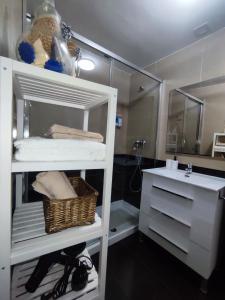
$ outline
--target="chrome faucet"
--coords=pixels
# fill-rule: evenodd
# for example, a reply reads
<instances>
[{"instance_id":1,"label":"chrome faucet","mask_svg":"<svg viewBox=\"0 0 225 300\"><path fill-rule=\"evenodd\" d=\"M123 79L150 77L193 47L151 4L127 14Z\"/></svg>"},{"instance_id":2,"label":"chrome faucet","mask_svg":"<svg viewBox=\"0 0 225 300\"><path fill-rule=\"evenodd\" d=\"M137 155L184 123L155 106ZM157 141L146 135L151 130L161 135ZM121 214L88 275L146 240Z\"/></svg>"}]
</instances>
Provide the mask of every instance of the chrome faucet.
<instances>
[{"instance_id":1,"label":"chrome faucet","mask_svg":"<svg viewBox=\"0 0 225 300\"><path fill-rule=\"evenodd\" d=\"M188 163L187 168L184 170L186 171L185 175L186 177L190 177L190 175L192 172L192 164L190 163Z\"/></svg>"}]
</instances>

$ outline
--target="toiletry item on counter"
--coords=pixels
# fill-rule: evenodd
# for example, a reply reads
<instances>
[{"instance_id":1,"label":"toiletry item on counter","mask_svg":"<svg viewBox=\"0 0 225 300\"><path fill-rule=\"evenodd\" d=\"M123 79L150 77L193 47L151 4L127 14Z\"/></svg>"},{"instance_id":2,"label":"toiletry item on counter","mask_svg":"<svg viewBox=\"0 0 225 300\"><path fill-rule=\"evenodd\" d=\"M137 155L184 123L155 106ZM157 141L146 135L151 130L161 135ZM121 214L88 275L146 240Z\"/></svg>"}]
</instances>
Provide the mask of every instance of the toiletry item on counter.
<instances>
[{"instance_id":1,"label":"toiletry item on counter","mask_svg":"<svg viewBox=\"0 0 225 300\"><path fill-rule=\"evenodd\" d=\"M174 155L174 158L171 163L171 169L176 170L178 169L178 161L176 155Z\"/></svg>"},{"instance_id":2,"label":"toiletry item on counter","mask_svg":"<svg viewBox=\"0 0 225 300\"><path fill-rule=\"evenodd\" d=\"M167 169L171 169L172 160L170 159L166 159L166 167Z\"/></svg>"},{"instance_id":3,"label":"toiletry item on counter","mask_svg":"<svg viewBox=\"0 0 225 300\"><path fill-rule=\"evenodd\" d=\"M67 177L64 172L52 171L50 172L43 172L39 173L36 177L36 181L32 184L34 190L47 196L51 199L65 199L74 198L78 197Z\"/></svg>"},{"instance_id":4,"label":"toiletry item on counter","mask_svg":"<svg viewBox=\"0 0 225 300\"><path fill-rule=\"evenodd\" d=\"M178 161L176 160L172 160L171 167L171 169L176 170L178 169Z\"/></svg>"},{"instance_id":5,"label":"toiletry item on counter","mask_svg":"<svg viewBox=\"0 0 225 300\"><path fill-rule=\"evenodd\" d=\"M75 139L84 140L102 143L103 141L103 137L101 134L93 132L85 131L56 124L55 124L50 127L47 135L52 137L54 139Z\"/></svg>"},{"instance_id":6,"label":"toiletry item on counter","mask_svg":"<svg viewBox=\"0 0 225 300\"><path fill-rule=\"evenodd\" d=\"M178 169L178 160L167 159L166 162L166 168L169 169L175 170Z\"/></svg>"}]
</instances>

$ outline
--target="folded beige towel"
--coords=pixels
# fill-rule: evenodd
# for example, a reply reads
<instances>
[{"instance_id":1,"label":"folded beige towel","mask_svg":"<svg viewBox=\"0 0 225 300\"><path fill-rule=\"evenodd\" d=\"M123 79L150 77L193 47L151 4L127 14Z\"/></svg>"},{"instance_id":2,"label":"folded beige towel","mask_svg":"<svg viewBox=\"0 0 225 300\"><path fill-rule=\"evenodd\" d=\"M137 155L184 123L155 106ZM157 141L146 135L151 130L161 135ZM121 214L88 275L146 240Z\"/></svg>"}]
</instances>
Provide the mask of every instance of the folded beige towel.
<instances>
[{"instance_id":1,"label":"folded beige towel","mask_svg":"<svg viewBox=\"0 0 225 300\"><path fill-rule=\"evenodd\" d=\"M53 199L65 199L78 197L67 177L64 172L53 171L51 172L43 172L39 173L36 177L36 182L32 183L37 187L37 183L44 187L45 191L47 191L49 196ZM40 187L38 184L38 188L40 191Z\"/></svg>"},{"instance_id":2,"label":"folded beige towel","mask_svg":"<svg viewBox=\"0 0 225 300\"><path fill-rule=\"evenodd\" d=\"M33 189L39 193L40 193L47 196L49 199L53 199L54 197L54 196L50 194L46 188L40 183L38 181L34 181L32 184Z\"/></svg>"},{"instance_id":3,"label":"folded beige towel","mask_svg":"<svg viewBox=\"0 0 225 300\"><path fill-rule=\"evenodd\" d=\"M102 143L104 138L103 137L101 134L77 129L64 126L56 124L55 124L50 127L48 134L49 135L55 139L78 139L87 140L95 142L100 142Z\"/></svg>"},{"instance_id":4,"label":"folded beige towel","mask_svg":"<svg viewBox=\"0 0 225 300\"><path fill-rule=\"evenodd\" d=\"M76 192L75 192L73 187L70 182L68 178L64 172L60 172L60 173L63 177L66 183L71 190L72 193L75 193L76 197L77 197L77 196Z\"/></svg>"}]
</instances>

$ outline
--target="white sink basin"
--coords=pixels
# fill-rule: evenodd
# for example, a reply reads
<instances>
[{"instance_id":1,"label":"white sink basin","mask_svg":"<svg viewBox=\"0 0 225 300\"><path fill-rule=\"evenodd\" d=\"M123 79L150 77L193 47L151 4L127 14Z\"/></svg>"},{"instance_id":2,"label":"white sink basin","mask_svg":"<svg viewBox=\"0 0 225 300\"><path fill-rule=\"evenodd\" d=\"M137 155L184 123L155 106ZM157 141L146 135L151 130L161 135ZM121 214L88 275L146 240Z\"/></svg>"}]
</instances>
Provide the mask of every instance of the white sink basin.
<instances>
[{"instance_id":1,"label":"white sink basin","mask_svg":"<svg viewBox=\"0 0 225 300\"><path fill-rule=\"evenodd\" d=\"M225 187L225 179L217 177L202 174L194 172L190 174L190 178L185 176L186 171L180 170L173 170L165 168L154 168L152 169L146 169L142 171L144 172L165 177L173 180L177 180L186 183L196 186L204 188L215 191L218 191Z\"/></svg>"}]
</instances>

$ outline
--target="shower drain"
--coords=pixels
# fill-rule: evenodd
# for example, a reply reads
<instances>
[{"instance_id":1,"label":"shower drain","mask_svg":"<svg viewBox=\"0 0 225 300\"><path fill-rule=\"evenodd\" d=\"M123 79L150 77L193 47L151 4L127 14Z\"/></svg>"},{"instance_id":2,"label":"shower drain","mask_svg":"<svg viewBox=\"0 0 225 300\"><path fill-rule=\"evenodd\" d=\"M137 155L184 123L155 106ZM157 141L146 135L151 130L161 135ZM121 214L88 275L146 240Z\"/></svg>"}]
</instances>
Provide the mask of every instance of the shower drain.
<instances>
[{"instance_id":1,"label":"shower drain","mask_svg":"<svg viewBox=\"0 0 225 300\"><path fill-rule=\"evenodd\" d=\"M115 228L110 229L111 232L117 232L117 228L113 227Z\"/></svg>"}]
</instances>

